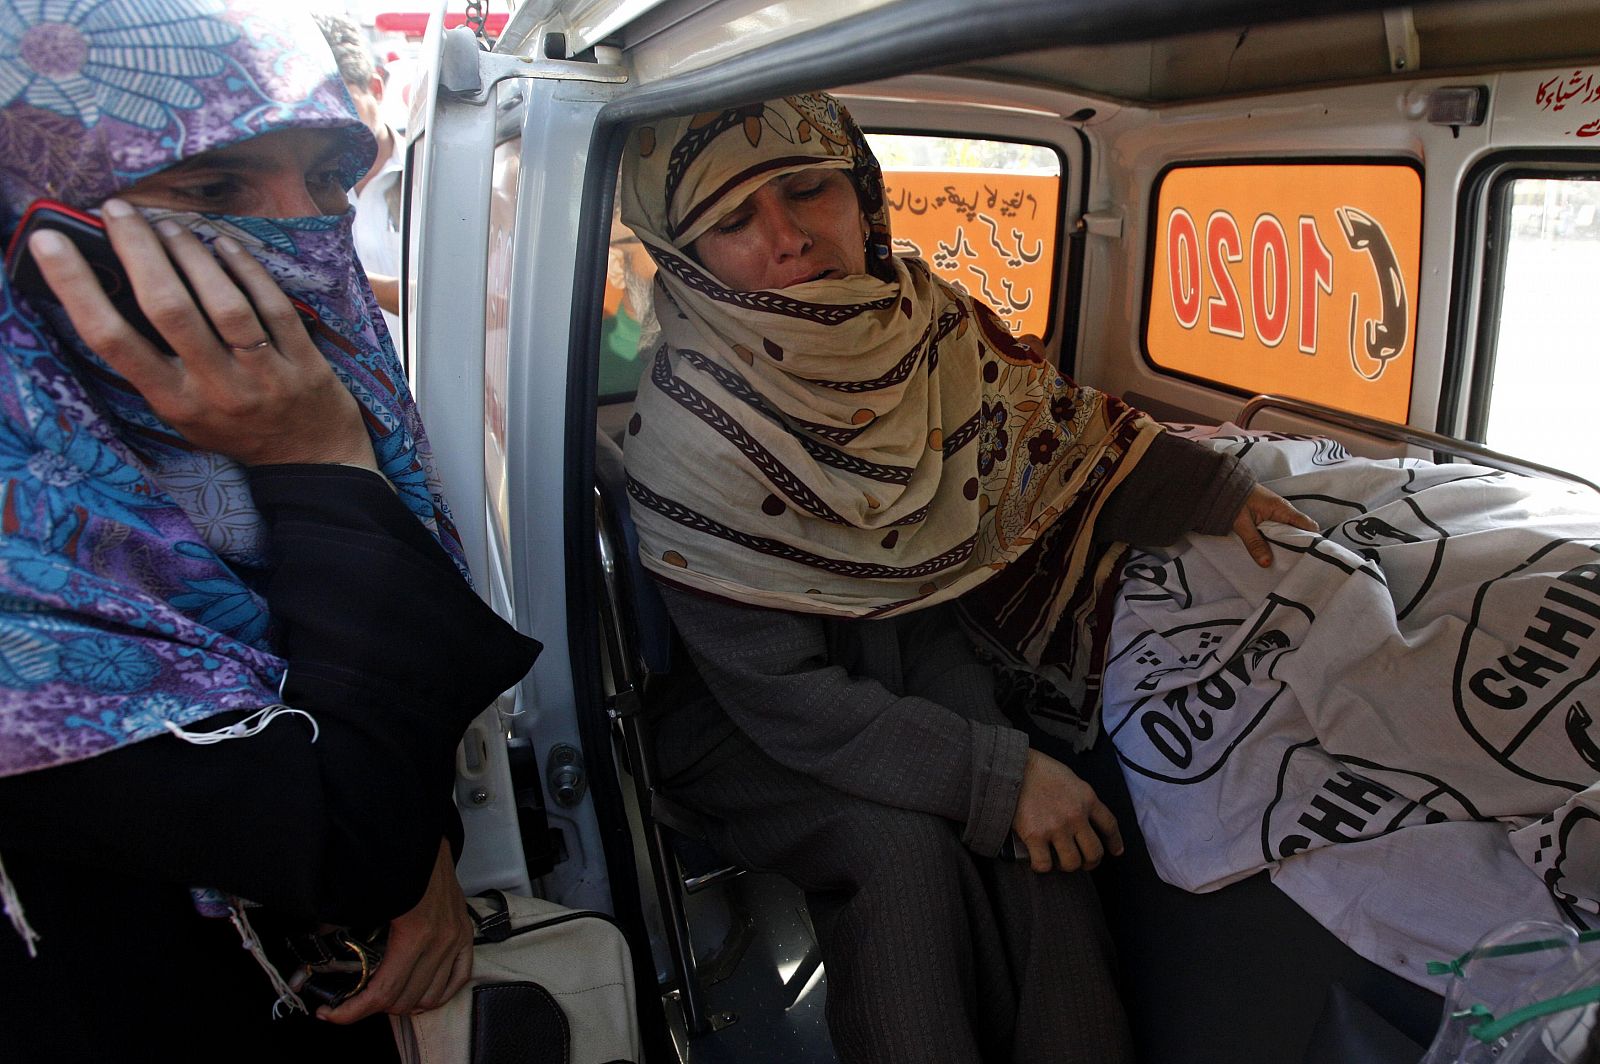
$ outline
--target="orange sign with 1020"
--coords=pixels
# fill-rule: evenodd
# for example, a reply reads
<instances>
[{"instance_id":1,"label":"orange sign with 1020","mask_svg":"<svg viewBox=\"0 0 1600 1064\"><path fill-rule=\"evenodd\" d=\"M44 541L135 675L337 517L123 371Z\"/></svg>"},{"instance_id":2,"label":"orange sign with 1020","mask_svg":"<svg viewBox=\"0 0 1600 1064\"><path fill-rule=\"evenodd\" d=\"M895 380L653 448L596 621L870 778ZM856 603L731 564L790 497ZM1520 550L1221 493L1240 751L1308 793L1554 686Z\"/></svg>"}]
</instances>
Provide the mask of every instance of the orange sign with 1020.
<instances>
[{"instance_id":1,"label":"orange sign with 1020","mask_svg":"<svg viewBox=\"0 0 1600 1064\"><path fill-rule=\"evenodd\" d=\"M1398 422L1407 420L1411 385L1421 220L1421 179L1414 167L1402 164L1275 164L1181 167L1167 173L1159 190L1145 348L1155 365L1252 392L1286 394Z\"/></svg>"}]
</instances>

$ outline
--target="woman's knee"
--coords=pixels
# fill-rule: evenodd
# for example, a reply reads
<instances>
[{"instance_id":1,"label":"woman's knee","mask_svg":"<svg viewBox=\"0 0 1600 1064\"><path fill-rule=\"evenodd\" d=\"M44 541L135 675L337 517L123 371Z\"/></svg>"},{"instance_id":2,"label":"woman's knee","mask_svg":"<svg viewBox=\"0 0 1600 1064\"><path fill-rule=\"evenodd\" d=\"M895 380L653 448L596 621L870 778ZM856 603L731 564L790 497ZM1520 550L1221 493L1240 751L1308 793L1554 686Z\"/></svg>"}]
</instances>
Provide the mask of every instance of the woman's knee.
<instances>
[{"instance_id":1,"label":"woman's knee","mask_svg":"<svg viewBox=\"0 0 1600 1064\"><path fill-rule=\"evenodd\" d=\"M860 885L884 889L929 889L929 884L945 884L954 894L961 879L970 873L973 856L961 842L958 825L936 815L863 803L863 807L841 820L841 858L855 874L851 877Z\"/></svg>"}]
</instances>

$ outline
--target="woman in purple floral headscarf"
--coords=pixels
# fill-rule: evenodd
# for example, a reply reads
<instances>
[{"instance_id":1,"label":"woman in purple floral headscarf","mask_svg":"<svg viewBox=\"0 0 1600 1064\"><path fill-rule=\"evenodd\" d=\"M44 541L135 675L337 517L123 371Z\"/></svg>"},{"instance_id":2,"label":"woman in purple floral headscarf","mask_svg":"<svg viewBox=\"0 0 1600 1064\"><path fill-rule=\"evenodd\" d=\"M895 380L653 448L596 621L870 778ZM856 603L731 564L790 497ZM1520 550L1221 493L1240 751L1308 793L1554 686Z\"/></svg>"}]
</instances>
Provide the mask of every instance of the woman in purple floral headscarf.
<instances>
[{"instance_id":1,"label":"woman in purple floral headscarf","mask_svg":"<svg viewBox=\"0 0 1600 1064\"><path fill-rule=\"evenodd\" d=\"M460 838L449 797L453 748L470 717L526 670L536 646L506 627L472 594L419 420L370 290L354 257L344 191L371 162L374 144L349 102L316 24L252 2L209 0L0 0L0 213L7 236L41 198L99 215L166 352L118 316L80 255L59 234L39 233L26 243L55 296L20 293L0 277L0 858L0 899L19 934L0 936L0 1045L27 1061L137 1055L236 1060L285 1052L233 1025L269 1015L274 1000L243 990L253 962L198 914L227 916L251 938L242 896L295 920L390 926L388 953L367 990L320 1015L338 1022L437 1004L467 977L471 945L444 837ZM233 1032L220 1048L199 1033L208 1023ZM77 1000L93 1004L93 1023L70 1019ZM302 1004L281 985L279 1005Z\"/></svg>"}]
</instances>

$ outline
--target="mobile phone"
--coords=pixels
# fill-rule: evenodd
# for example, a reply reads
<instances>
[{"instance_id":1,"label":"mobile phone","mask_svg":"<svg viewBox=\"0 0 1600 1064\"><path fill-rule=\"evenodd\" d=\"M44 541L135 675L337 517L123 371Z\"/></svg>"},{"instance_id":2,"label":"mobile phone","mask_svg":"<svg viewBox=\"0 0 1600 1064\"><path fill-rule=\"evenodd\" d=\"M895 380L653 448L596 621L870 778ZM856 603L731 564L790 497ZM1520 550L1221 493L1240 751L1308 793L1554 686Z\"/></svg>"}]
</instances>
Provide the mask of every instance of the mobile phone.
<instances>
[{"instance_id":1,"label":"mobile phone","mask_svg":"<svg viewBox=\"0 0 1600 1064\"><path fill-rule=\"evenodd\" d=\"M60 233L72 242L88 264L117 312L160 352L172 357L177 355L140 309L129 278L114 250L99 218L52 200L38 199L28 207L6 249L4 264L13 288L36 303L42 300L59 303L29 250L28 242L33 233L46 229ZM299 299L290 299L308 332L316 335L321 320L315 310Z\"/></svg>"},{"instance_id":2,"label":"mobile phone","mask_svg":"<svg viewBox=\"0 0 1600 1064\"><path fill-rule=\"evenodd\" d=\"M29 240L34 233L44 230L58 232L69 240L84 258L113 306L126 321L158 350L170 356L176 355L139 308L128 276L110 243L101 219L54 201L39 199L28 207L8 245L5 256L5 268L14 289L37 305L41 301L60 303L46 281L28 246Z\"/></svg>"}]
</instances>

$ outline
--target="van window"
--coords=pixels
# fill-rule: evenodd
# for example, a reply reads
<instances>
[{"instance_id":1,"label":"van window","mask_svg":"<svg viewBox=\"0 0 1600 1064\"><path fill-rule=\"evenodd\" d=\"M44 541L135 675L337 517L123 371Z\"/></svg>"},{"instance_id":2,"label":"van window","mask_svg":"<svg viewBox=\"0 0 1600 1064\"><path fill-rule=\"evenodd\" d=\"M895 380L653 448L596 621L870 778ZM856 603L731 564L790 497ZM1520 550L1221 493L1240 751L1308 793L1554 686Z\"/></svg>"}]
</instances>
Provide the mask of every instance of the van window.
<instances>
[{"instance_id":1,"label":"van window","mask_svg":"<svg viewBox=\"0 0 1600 1064\"><path fill-rule=\"evenodd\" d=\"M866 136L882 166L896 254L922 257L940 277L991 306L1013 333L1048 337L1056 279L1062 164L1055 149L1027 143L959 137L871 133ZM649 312L654 265L636 237L614 217L607 274L599 372L599 393L602 402L626 399L634 393L642 367L639 342L655 332Z\"/></svg>"},{"instance_id":2,"label":"van window","mask_svg":"<svg viewBox=\"0 0 1600 1064\"><path fill-rule=\"evenodd\" d=\"M1600 302L1596 299L1595 279L1600 276L1600 172L1573 174L1501 177L1491 194L1499 209L1499 275L1488 279L1499 300L1497 320L1488 321L1492 346L1485 442L1490 447L1595 479L1600 477L1600 455L1593 446L1595 338L1600 332Z\"/></svg>"},{"instance_id":3,"label":"van window","mask_svg":"<svg viewBox=\"0 0 1600 1064\"><path fill-rule=\"evenodd\" d=\"M1186 165L1169 169L1158 179L1147 280L1145 350L1157 368L1251 393L1285 394L1397 422L1407 421L1411 387L1422 203L1421 174L1410 163L1297 163Z\"/></svg>"},{"instance_id":4,"label":"van window","mask_svg":"<svg viewBox=\"0 0 1600 1064\"><path fill-rule=\"evenodd\" d=\"M959 137L874 133L867 137L883 168L895 253L920 257L952 285L989 304L1014 334L1046 335L1051 322L1062 167L1059 155L1051 148L1025 143Z\"/></svg>"},{"instance_id":5,"label":"van window","mask_svg":"<svg viewBox=\"0 0 1600 1064\"><path fill-rule=\"evenodd\" d=\"M640 357L641 342L656 332L650 292L655 272L654 264L641 241L620 221L620 210L613 210L603 309L598 391L601 403L634 395L644 360Z\"/></svg>"}]
</instances>

